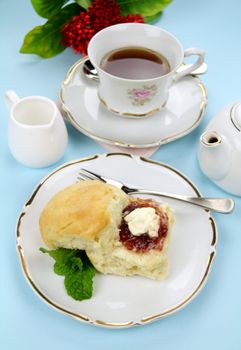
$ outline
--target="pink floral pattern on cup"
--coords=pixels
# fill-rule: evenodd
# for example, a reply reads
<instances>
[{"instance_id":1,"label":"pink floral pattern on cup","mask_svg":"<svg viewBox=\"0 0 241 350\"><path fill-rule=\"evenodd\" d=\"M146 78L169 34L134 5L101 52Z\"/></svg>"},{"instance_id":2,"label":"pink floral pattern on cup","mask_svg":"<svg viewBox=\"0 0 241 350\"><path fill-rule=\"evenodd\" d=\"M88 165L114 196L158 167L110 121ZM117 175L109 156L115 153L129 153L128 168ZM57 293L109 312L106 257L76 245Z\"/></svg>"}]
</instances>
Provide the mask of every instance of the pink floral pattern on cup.
<instances>
[{"instance_id":1,"label":"pink floral pattern on cup","mask_svg":"<svg viewBox=\"0 0 241 350\"><path fill-rule=\"evenodd\" d=\"M142 106L146 103L151 101L152 98L156 95L157 91L157 86L155 84L148 86L149 85L144 85L144 86L140 88L136 88L130 89L128 91L129 99L133 100L132 101L132 104L138 106Z\"/></svg>"}]
</instances>

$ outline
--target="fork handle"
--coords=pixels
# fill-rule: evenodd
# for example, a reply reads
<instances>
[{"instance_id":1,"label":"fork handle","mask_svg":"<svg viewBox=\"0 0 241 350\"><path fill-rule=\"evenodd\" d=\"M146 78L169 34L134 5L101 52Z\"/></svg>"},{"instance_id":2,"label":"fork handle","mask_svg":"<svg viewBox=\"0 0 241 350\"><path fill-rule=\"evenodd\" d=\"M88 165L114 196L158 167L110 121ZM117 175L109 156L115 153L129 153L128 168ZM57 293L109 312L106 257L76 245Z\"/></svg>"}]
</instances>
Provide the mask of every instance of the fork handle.
<instances>
[{"instance_id":1,"label":"fork handle","mask_svg":"<svg viewBox=\"0 0 241 350\"><path fill-rule=\"evenodd\" d=\"M177 195L160 192L141 189L143 190L134 190L129 193L130 194L148 194L152 195L157 196L174 199L185 202L211 210L221 213L227 214L232 212L234 208L234 202L232 199L228 198L213 198L193 197L189 197L181 195Z\"/></svg>"}]
</instances>

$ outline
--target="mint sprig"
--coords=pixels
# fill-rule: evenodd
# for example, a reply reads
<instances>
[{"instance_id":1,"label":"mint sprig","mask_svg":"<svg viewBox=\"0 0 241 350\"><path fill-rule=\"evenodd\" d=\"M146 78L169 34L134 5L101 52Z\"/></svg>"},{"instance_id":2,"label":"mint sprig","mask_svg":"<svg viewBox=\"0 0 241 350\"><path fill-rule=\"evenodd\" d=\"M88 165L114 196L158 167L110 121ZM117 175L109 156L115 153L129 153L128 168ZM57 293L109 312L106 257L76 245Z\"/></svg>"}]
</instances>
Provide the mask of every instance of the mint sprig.
<instances>
[{"instance_id":1,"label":"mint sprig","mask_svg":"<svg viewBox=\"0 0 241 350\"><path fill-rule=\"evenodd\" d=\"M53 269L55 273L59 275L64 276L64 283L67 293L71 297L76 300L81 300L88 299L92 297L93 289L93 278L95 275L96 271L86 255L85 251L80 250L76 250L61 248L54 250L48 250L44 248L40 248L41 253L48 253L55 261Z\"/></svg>"}]
</instances>

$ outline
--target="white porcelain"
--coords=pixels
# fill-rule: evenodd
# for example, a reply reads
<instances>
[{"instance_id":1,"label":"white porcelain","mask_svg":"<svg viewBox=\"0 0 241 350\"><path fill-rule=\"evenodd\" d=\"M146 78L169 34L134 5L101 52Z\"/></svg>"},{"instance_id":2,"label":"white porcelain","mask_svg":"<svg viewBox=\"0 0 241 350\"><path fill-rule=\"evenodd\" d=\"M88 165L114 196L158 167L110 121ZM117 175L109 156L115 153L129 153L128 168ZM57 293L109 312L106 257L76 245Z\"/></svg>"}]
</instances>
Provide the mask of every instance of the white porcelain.
<instances>
[{"instance_id":1,"label":"white porcelain","mask_svg":"<svg viewBox=\"0 0 241 350\"><path fill-rule=\"evenodd\" d=\"M20 99L14 91L7 91L5 94L6 103L10 110L9 124L8 129L8 140L9 148L14 158L25 165L32 167L46 167L58 161L63 155L67 145L68 137L66 127L58 109L54 102L46 97L36 96L31 96Z\"/></svg>"},{"instance_id":2,"label":"white porcelain","mask_svg":"<svg viewBox=\"0 0 241 350\"><path fill-rule=\"evenodd\" d=\"M137 325L143 325L171 314L186 306L198 293L204 285L208 277L214 255L217 235L214 222L209 212L199 207L169 199L167 202L175 209L176 223L173 230L169 252L170 270L169 276L163 281L155 281L136 276L126 277L98 274L94 278L94 287L92 299L79 302L74 300L68 296L65 290L62 277L53 273L53 260L39 251L39 247L44 246L39 230L39 216L47 201L57 192L67 186L76 182L79 171L82 167L103 175L118 179L128 185L192 196L200 196L199 192L190 180L176 170L166 165L148 159L131 156L127 154L104 154L102 155L95 155L68 163L55 170L41 181L23 208L17 223L17 246L20 256L20 260L26 279L40 298L56 309L79 320L100 326L113 327L125 327ZM202 295L202 302L205 303L205 299ZM161 201L161 197L154 199Z\"/></svg>"},{"instance_id":3,"label":"white porcelain","mask_svg":"<svg viewBox=\"0 0 241 350\"><path fill-rule=\"evenodd\" d=\"M241 196L241 117L241 101L235 103L229 104L221 110L212 118L205 131L201 136L198 154L199 163L202 170L208 177L224 190L233 194Z\"/></svg>"},{"instance_id":4,"label":"white porcelain","mask_svg":"<svg viewBox=\"0 0 241 350\"><path fill-rule=\"evenodd\" d=\"M100 83L99 81L98 93L100 98L105 104L108 109L125 117L143 117L154 113L164 106L168 98L168 92L173 80L177 80L184 76L191 73L203 63L205 54L202 49L192 48L184 50L180 42L170 33L158 27L152 25L135 23L122 23L105 28L96 34L90 41L88 48L88 55L90 60L98 72ZM103 56L113 50L124 47L144 47L155 51L166 57L170 65L171 72L163 76L151 79L133 80L135 79L126 79L111 75L103 70L100 66ZM185 56L197 55L198 57L195 63L181 72L177 72Z\"/></svg>"},{"instance_id":5,"label":"white porcelain","mask_svg":"<svg viewBox=\"0 0 241 350\"><path fill-rule=\"evenodd\" d=\"M63 108L67 112L68 118L72 125L80 131L93 139L110 144L126 147L145 148L167 143L186 135L195 129L202 120L207 102L207 97L205 88L199 78L191 76L186 76L171 86L169 93L169 97L165 107L155 114L145 119L126 119L114 114L107 110L99 100L98 95L98 83L92 81L85 76L82 68L85 60L80 60L70 69L61 87L60 96Z\"/></svg>"}]
</instances>

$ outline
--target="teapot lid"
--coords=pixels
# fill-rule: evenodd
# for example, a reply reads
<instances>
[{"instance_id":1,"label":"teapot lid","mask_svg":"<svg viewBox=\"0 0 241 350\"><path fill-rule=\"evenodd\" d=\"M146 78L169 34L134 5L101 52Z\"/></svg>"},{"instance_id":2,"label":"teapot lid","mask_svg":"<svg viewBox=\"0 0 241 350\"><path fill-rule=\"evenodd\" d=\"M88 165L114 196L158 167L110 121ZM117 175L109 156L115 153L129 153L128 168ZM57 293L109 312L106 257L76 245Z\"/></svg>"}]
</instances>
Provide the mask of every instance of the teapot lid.
<instances>
[{"instance_id":1,"label":"teapot lid","mask_svg":"<svg viewBox=\"0 0 241 350\"><path fill-rule=\"evenodd\" d=\"M232 108L231 111L231 120L235 127L240 131L241 131L241 102L236 103Z\"/></svg>"}]
</instances>

